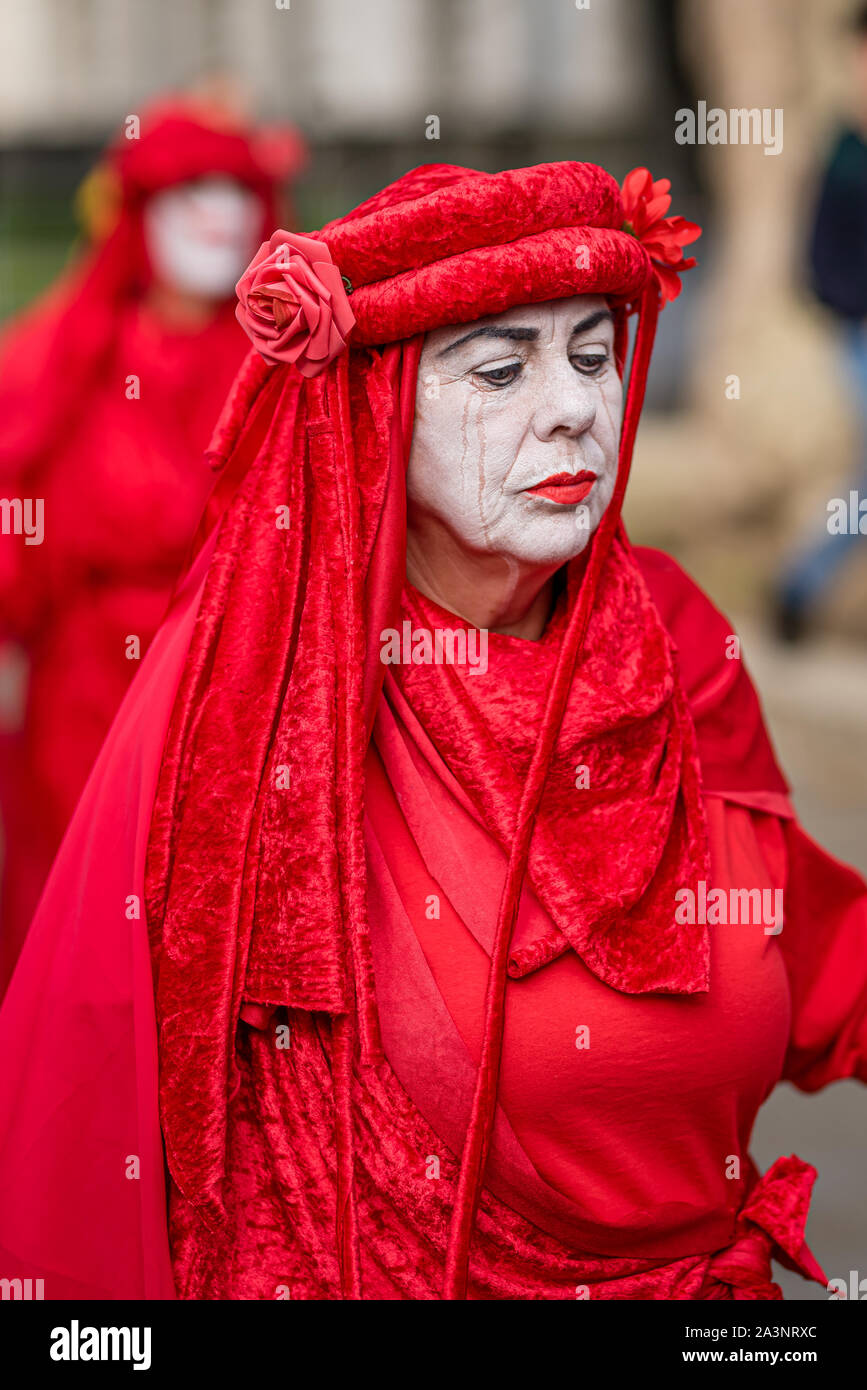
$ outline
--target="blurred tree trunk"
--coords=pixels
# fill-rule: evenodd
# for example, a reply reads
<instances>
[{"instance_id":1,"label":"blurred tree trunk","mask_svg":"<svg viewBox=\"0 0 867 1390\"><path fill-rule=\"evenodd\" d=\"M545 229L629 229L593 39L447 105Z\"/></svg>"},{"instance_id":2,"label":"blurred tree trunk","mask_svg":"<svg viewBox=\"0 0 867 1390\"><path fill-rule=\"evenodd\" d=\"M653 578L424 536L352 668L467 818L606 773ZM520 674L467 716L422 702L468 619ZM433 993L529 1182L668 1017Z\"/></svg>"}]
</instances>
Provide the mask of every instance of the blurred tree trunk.
<instances>
[{"instance_id":1,"label":"blurred tree trunk","mask_svg":"<svg viewBox=\"0 0 867 1390\"><path fill-rule=\"evenodd\" d=\"M690 393L704 424L723 448L719 466L739 481L738 495L745 496L744 479L750 478L750 497L759 507L776 497L782 507L785 484L816 474L817 461L835 476L845 473L849 458L850 411L833 346L833 326L809 295L806 258L819 166L845 98L841 49L847 0L683 0L680 10L681 39L699 97L711 108L783 108L783 144L780 154L765 154L761 144L707 144L698 151L712 198L712 260L700 322ZM740 399L726 397L726 380L738 376Z\"/></svg>"}]
</instances>

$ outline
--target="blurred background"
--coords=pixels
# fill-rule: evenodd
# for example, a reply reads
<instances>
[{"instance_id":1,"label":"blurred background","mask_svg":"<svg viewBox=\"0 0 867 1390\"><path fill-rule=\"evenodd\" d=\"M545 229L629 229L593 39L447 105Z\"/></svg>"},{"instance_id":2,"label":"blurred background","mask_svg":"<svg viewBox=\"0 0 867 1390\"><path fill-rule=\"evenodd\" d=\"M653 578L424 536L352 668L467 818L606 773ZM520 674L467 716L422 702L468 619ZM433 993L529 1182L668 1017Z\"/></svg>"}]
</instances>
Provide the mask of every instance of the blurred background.
<instances>
[{"instance_id":1,"label":"blurred background","mask_svg":"<svg viewBox=\"0 0 867 1390\"><path fill-rule=\"evenodd\" d=\"M698 267L663 316L626 513L633 540L669 549L731 617L755 679L805 828L833 852L867 872L867 543L860 538L801 624L780 618L780 576L807 534L824 530L828 501L855 486L865 401L851 385L840 352L840 321L812 292L808 252L823 173L841 125L867 122L867 43L852 36L853 4L840 0L414 0L0 0L0 320L29 304L69 262L77 243L74 194L108 140L153 97L220 75L237 86L255 117L294 123L310 146L309 162L292 189L298 227L311 231L420 162L455 162L488 170L558 159L599 161L620 180L635 164L672 177L675 211L703 224ZM848 1081L810 1098L780 1086L760 1115L753 1149L761 1166L793 1151L820 1169L808 1235L830 1277L867 1276L867 1210L860 1181L867 1151L867 1109L863 1089ZM767 155L761 144L678 144L675 113L702 101L709 107L783 109L783 149ZM781 1271L787 1298L823 1298L824 1293Z\"/></svg>"}]
</instances>

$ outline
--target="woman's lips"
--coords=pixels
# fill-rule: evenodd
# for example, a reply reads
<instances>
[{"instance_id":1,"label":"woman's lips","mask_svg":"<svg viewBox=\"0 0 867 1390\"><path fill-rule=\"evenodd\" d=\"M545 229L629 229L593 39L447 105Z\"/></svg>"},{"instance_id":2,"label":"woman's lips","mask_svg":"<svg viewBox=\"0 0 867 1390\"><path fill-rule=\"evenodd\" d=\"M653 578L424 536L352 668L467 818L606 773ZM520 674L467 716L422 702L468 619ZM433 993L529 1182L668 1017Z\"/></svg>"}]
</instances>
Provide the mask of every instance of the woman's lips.
<instances>
[{"instance_id":1,"label":"woman's lips","mask_svg":"<svg viewBox=\"0 0 867 1390\"><path fill-rule=\"evenodd\" d=\"M586 498L597 479L597 474L585 470L576 474L558 473L525 490L530 494L544 497L549 500L564 505L573 505L581 502Z\"/></svg>"}]
</instances>

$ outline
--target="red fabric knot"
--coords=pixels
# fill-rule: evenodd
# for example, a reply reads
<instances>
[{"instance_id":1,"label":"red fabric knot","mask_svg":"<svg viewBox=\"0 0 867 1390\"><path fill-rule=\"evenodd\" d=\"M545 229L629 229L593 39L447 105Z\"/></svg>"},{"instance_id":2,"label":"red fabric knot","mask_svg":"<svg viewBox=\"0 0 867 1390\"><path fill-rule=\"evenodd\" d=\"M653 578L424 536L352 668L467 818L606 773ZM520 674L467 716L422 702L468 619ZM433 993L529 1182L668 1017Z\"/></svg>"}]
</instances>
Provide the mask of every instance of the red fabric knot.
<instances>
[{"instance_id":1,"label":"red fabric knot","mask_svg":"<svg viewBox=\"0 0 867 1390\"><path fill-rule=\"evenodd\" d=\"M625 217L623 230L634 236L645 248L651 261L659 290L661 307L678 296L681 290L680 273L696 265L695 257L684 259L682 247L694 241L701 235L702 227L679 216L665 217L671 203L669 179L654 180L648 168L638 167L626 175L621 190Z\"/></svg>"},{"instance_id":2,"label":"red fabric knot","mask_svg":"<svg viewBox=\"0 0 867 1390\"><path fill-rule=\"evenodd\" d=\"M703 1298L746 1300L783 1300L782 1290L771 1278L771 1256L808 1279L827 1284L827 1279L805 1242L804 1235L812 1188L817 1173L815 1168L793 1155L779 1158L756 1184L738 1217L735 1238L732 1244L712 1258L706 1272Z\"/></svg>"},{"instance_id":3,"label":"red fabric knot","mask_svg":"<svg viewBox=\"0 0 867 1390\"><path fill-rule=\"evenodd\" d=\"M325 244L309 237L278 230L263 244L238 283L236 317L258 352L270 366L290 362L305 377L317 377L343 350L356 320L349 306L344 281Z\"/></svg>"}]
</instances>

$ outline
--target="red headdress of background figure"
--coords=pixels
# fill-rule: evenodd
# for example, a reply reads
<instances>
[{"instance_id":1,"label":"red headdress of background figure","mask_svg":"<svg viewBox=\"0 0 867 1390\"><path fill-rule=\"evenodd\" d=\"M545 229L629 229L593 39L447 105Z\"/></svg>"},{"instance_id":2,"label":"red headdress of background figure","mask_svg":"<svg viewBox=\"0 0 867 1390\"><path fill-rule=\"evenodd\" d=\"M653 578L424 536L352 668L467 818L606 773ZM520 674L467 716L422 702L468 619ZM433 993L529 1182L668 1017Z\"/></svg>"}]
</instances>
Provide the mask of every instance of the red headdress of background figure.
<instances>
[{"instance_id":1,"label":"red headdress of background figure","mask_svg":"<svg viewBox=\"0 0 867 1390\"><path fill-rule=\"evenodd\" d=\"M277 193L285 181L295 176L307 160L302 139L292 127L254 128L240 114L235 103L206 88L199 93L162 98L130 118L80 188L75 203L86 239L79 259L29 312L23 324L13 324L17 352L4 361L0 397L3 408L0 462L34 457L55 438L70 410L80 407L90 374L97 374L122 305L142 292L151 275L142 222L143 207L154 193L209 174L226 174L257 194L263 202L263 235L279 216L291 218L291 210ZM31 410L34 371L39 371L40 411Z\"/></svg>"},{"instance_id":2,"label":"red headdress of background figure","mask_svg":"<svg viewBox=\"0 0 867 1390\"><path fill-rule=\"evenodd\" d=\"M502 1043L508 954L539 801L603 572L618 534L628 552L620 517L660 305L677 293L683 244L700 234L695 225L667 218L662 186L635 170L623 188L593 164L560 163L490 175L452 166L421 167L313 236L274 233L239 283L239 318L255 347L236 382L210 447L220 474L198 541L219 530L197 628L174 707L151 830L146 901L157 979L162 1121L172 1175L209 1222L221 1220L227 1103L236 1086L235 1023L281 1006L331 1015L338 1255L344 1297L361 1297L354 1110L382 1055L370 958L362 820L364 756L383 679L377 636L392 622L404 578L406 523L404 473L411 436L418 357L425 332L524 304L589 293L607 296L615 314L617 366L626 364L629 314L637 314L614 497L593 541L587 572L569 620L515 822L490 967L481 1062L454 1198L443 1295L465 1297L471 1235L489 1147ZM701 934L623 960L606 944L589 945L593 970L621 988L691 991L707 988L707 941ZM683 750L681 778L693 868L704 863L694 740L681 704L674 713ZM304 768L298 791L273 792L278 770ZM215 785L220 787L220 835L208 832ZM273 524L281 511L290 517L288 533ZM204 880L213 886L206 905L199 887ZM216 1062L213 1039L225 1040Z\"/></svg>"}]
</instances>

